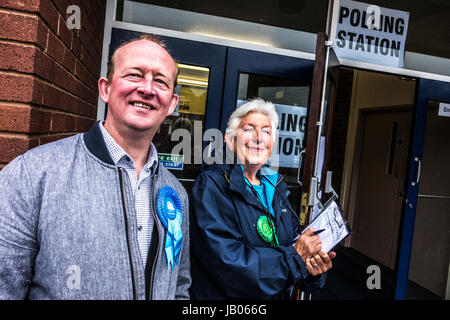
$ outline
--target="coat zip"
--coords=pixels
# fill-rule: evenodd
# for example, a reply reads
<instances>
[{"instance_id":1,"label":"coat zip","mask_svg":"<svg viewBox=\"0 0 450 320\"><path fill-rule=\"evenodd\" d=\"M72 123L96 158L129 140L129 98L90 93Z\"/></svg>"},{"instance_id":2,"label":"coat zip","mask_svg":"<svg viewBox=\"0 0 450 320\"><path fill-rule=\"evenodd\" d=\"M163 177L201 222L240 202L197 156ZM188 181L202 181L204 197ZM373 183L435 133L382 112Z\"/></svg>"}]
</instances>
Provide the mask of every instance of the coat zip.
<instances>
[{"instance_id":1,"label":"coat zip","mask_svg":"<svg viewBox=\"0 0 450 320\"><path fill-rule=\"evenodd\" d=\"M136 300L137 284L135 269L134 258L132 253L130 233L129 232L129 216L128 207L125 194L124 179L123 168L119 168L120 176L119 174L121 186L121 192L123 204L125 223L126 232L127 240L127 245L128 249L131 268L132 275L133 295L133 300Z\"/></svg>"},{"instance_id":2,"label":"coat zip","mask_svg":"<svg viewBox=\"0 0 450 320\"><path fill-rule=\"evenodd\" d=\"M156 226L158 234L158 244L156 253L155 258L153 262L150 281L149 288L149 298L151 301L153 294L153 282L155 270L156 263L159 255L159 253L161 241L159 234L159 227L157 222L157 218L155 213L154 198L153 199L154 193L154 182L157 177L157 173L155 173L155 174L151 181L151 198L152 206L151 204L152 209L152 213L154 218L154 226Z\"/></svg>"}]
</instances>

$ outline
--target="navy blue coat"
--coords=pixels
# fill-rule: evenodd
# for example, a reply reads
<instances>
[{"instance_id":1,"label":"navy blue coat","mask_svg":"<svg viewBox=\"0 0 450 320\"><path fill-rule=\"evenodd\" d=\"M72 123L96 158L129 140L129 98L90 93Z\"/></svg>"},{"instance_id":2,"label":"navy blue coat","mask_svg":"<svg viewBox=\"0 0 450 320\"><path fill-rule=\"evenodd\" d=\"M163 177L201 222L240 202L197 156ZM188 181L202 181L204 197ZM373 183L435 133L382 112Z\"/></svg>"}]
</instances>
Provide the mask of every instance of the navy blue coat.
<instances>
[{"instance_id":1,"label":"navy blue coat","mask_svg":"<svg viewBox=\"0 0 450 320\"><path fill-rule=\"evenodd\" d=\"M288 190L282 176L279 176L272 205L275 213L275 223L279 245L273 248L261 238L256 227L257 219L264 214L264 209L254 194L247 189L240 165L213 165L205 169L197 178L192 189L191 212L191 273L192 279L191 298L196 299L287 299L289 290L299 280L318 286L324 282L324 277L314 277L310 276L303 261L291 243L299 232L299 224L288 202Z\"/></svg>"}]
</instances>

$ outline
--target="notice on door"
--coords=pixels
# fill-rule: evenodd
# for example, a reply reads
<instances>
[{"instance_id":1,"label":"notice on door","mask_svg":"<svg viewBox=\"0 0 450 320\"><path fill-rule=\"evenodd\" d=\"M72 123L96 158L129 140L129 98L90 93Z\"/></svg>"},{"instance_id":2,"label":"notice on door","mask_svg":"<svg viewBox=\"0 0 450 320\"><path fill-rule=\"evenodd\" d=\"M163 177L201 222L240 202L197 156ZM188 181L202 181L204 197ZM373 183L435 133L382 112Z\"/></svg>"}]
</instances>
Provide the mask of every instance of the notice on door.
<instances>
[{"instance_id":1,"label":"notice on door","mask_svg":"<svg viewBox=\"0 0 450 320\"><path fill-rule=\"evenodd\" d=\"M161 164L165 167L172 170L183 170L184 159L184 155L173 154L159 153L158 155L158 159Z\"/></svg>"},{"instance_id":2,"label":"notice on door","mask_svg":"<svg viewBox=\"0 0 450 320\"><path fill-rule=\"evenodd\" d=\"M403 67L404 61L404 54L409 16L408 12L390 9L355 1L347 0L341 0L334 49L338 58L355 60L396 67Z\"/></svg>"},{"instance_id":3,"label":"notice on door","mask_svg":"<svg viewBox=\"0 0 450 320\"><path fill-rule=\"evenodd\" d=\"M444 103L439 103L439 107L438 116L450 117L450 104Z\"/></svg>"},{"instance_id":4,"label":"notice on door","mask_svg":"<svg viewBox=\"0 0 450 320\"><path fill-rule=\"evenodd\" d=\"M273 166L293 168L297 168L299 164L300 154L303 147L303 141L305 133L307 114L307 108L305 107L294 106L275 104L277 114L279 119L278 132L278 163L273 163Z\"/></svg>"}]
</instances>

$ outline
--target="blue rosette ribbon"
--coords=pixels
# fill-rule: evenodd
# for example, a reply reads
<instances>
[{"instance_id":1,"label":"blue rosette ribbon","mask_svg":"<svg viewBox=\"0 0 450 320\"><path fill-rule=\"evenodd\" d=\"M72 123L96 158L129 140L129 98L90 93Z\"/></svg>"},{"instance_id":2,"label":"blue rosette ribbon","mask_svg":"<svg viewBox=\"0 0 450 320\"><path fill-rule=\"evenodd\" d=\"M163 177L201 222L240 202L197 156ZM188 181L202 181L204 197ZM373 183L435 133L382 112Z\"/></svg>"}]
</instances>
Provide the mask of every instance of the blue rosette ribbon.
<instances>
[{"instance_id":1,"label":"blue rosette ribbon","mask_svg":"<svg viewBox=\"0 0 450 320\"><path fill-rule=\"evenodd\" d=\"M165 186L160 189L158 193L157 206L157 211L160 219L167 231L165 246L165 249L168 265L173 269L175 263L179 266L179 260L182 244L182 232L181 227L183 214L182 209L182 203L175 190L169 186Z\"/></svg>"}]
</instances>

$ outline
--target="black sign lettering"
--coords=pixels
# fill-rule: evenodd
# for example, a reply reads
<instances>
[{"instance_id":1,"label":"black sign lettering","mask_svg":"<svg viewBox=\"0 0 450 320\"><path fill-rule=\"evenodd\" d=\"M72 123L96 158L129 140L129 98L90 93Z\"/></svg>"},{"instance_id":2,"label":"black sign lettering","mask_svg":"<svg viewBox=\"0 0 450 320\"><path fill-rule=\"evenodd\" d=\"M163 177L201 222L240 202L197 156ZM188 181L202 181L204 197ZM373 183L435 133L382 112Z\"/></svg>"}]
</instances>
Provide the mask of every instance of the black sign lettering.
<instances>
[{"instance_id":1,"label":"black sign lettering","mask_svg":"<svg viewBox=\"0 0 450 320\"><path fill-rule=\"evenodd\" d=\"M343 19L344 18L348 17L350 12L349 9L343 6L341 6L340 11L339 19L339 23L341 23L342 25Z\"/></svg>"},{"instance_id":2,"label":"black sign lettering","mask_svg":"<svg viewBox=\"0 0 450 320\"><path fill-rule=\"evenodd\" d=\"M361 14L359 10L355 8L355 9L352 10L350 16L350 23L353 27L357 27L360 23L361 19Z\"/></svg>"},{"instance_id":3,"label":"black sign lettering","mask_svg":"<svg viewBox=\"0 0 450 320\"><path fill-rule=\"evenodd\" d=\"M283 154L288 155L290 155L292 153L293 149L293 139L289 137L288 137L283 140L282 149Z\"/></svg>"},{"instance_id":4,"label":"black sign lettering","mask_svg":"<svg viewBox=\"0 0 450 320\"><path fill-rule=\"evenodd\" d=\"M396 18L395 29L396 34L401 35L403 35L404 30L404 26L405 22L403 18L398 18L397 20Z\"/></svg>"}]
</instances>

